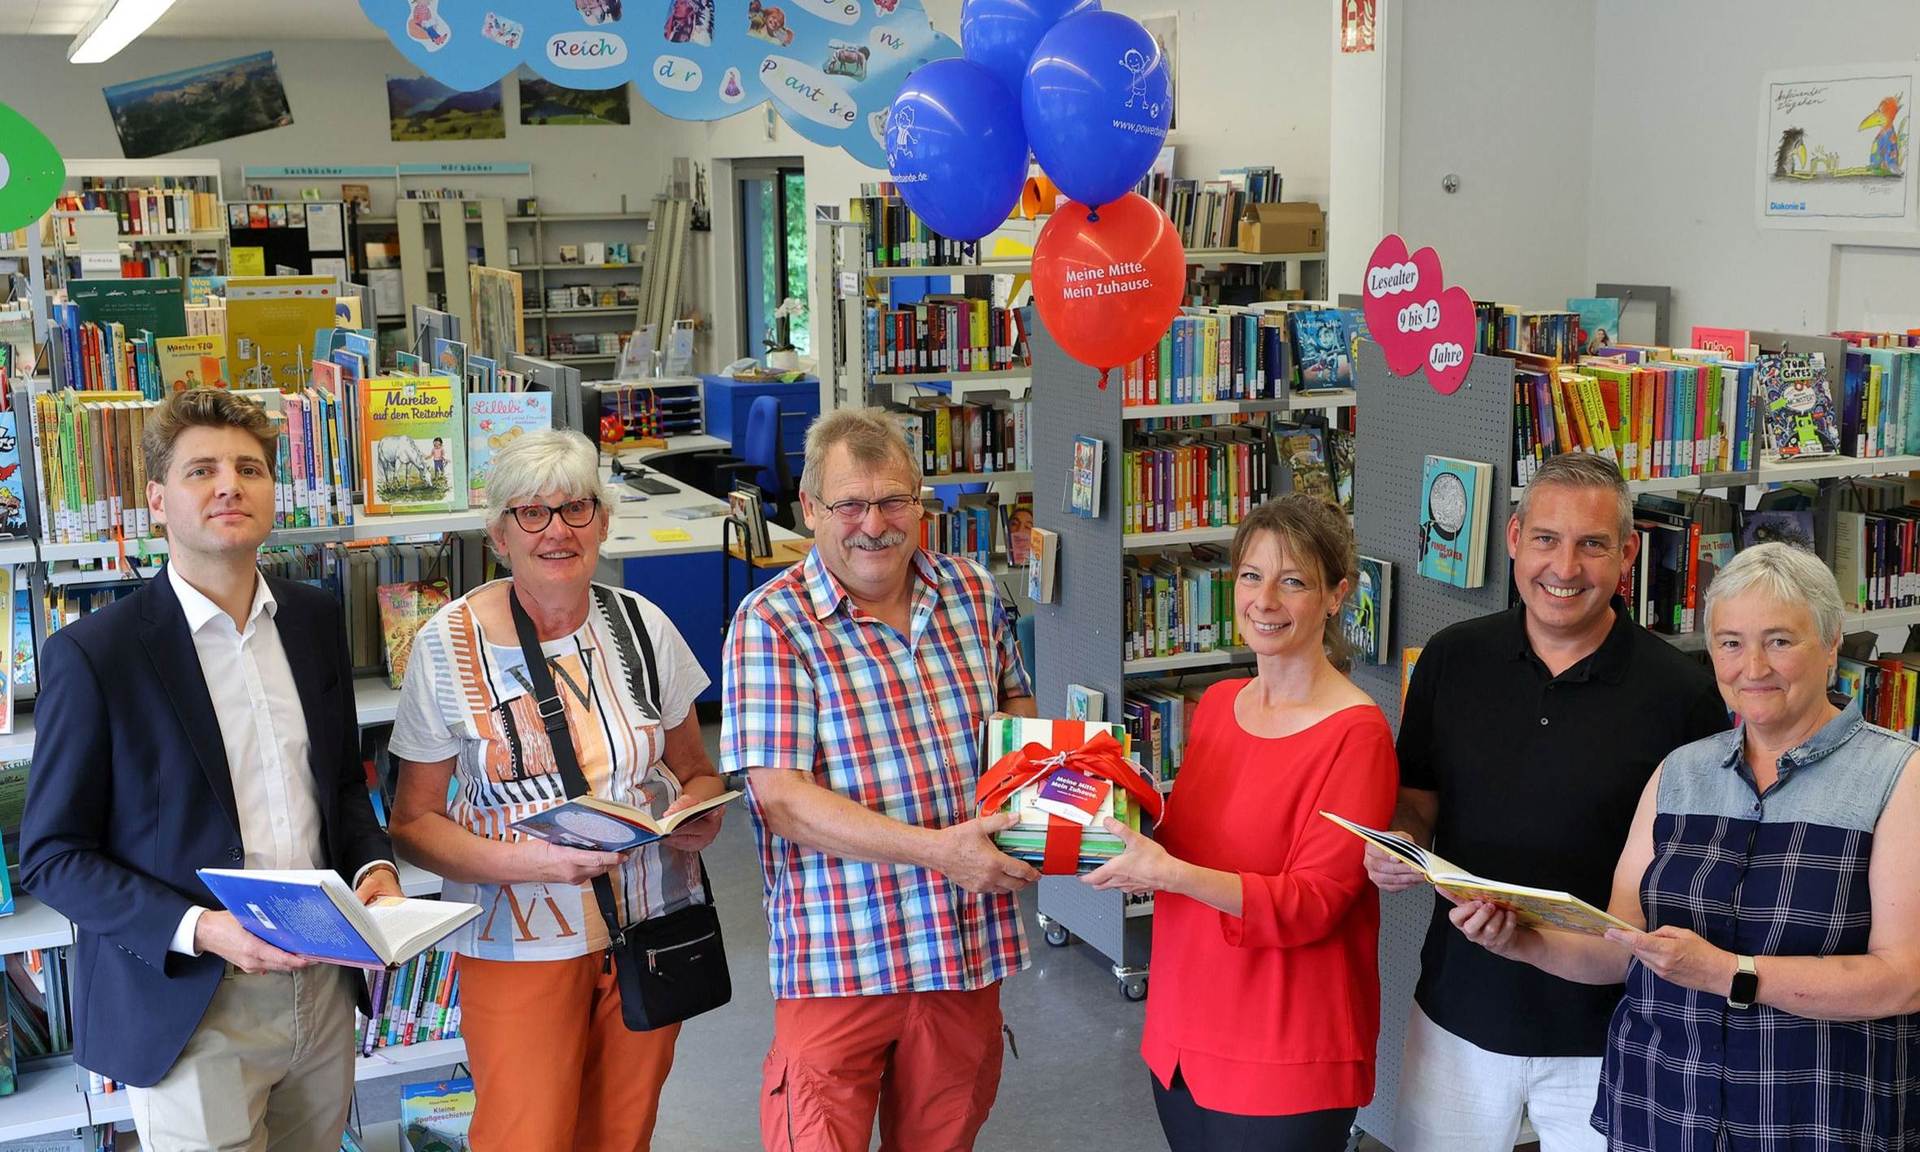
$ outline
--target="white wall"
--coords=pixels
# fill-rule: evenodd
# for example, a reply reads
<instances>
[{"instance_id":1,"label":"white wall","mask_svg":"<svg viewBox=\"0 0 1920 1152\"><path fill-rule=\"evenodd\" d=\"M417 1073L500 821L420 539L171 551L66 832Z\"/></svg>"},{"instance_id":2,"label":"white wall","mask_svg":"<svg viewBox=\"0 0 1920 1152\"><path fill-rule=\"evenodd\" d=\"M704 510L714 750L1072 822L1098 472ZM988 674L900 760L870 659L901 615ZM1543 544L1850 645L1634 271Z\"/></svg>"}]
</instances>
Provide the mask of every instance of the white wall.
<instances>
[{"instance_id":1,"label":"white wall","mask_svg":"<svg viewBox=\"0 0 1920 1152\"><path fill-rule=\"evenodd\" d=\"M1339 20L1329 20L1330 102L1329 203L1338 207L1328 215L1329 298L1361 291L1366 261L1382 237L1397 227L1400 161L1399 122L1401 33L1398 0L1376 0L1375 50L1368 52L1342 52Z\"/></svg>"},{"instance_id":2,"label":"white wall","mask_svg":"<svg viewBox=\"0 0 1920 1152\"><path fill-rule=\"evenodd\" d=\"M1440 255L1447 283L1463 285L1473 297L1541 307L1557 306L1568 296L1587 294L1588 176L1595 98L1595 7L1610 7L1614 0L1431 0L1395 5L1400 24L1398 228L1412 247L1433 246ZM1720 62L1721 43L1711 38L1673 45L1691 73L1711 72ZM1609 75L1640 71L1631 56L1617 54L1609 60ZM1461 179L1456 194L1442 191L1442 178L1451 172ZM1637 159L1633 168L1642 173L1656 164Z\"/></svg>"},{"instance_id":3,"label":"white wall","mask_svg":"<svg viewBox=\"0 0 1920 1152\"><path fill-rule=\"evenodd\" d=\"M1841 12L1779 0L1605 0L1595 23L1594 168L1587 247L1592 279L1670 285L1674 291L1673 339L1681 341L1694 323L1805 332L1863 325L1868 311L1915 313L1915 297L1876 309L1858 282L1874 272L1849 255L1833 256L1835 242L1888 243L1888 236L1758 229L1754 213L1760 90L1765 72L1794 66L1910 59L1920 52L1920 10L1908 0L1854 0ZM1908 250L1892 258L1910 294L1920 281L1920 254ZM1845 302L1830 318L1829 291Z\"/></svg>"}]
</instances>

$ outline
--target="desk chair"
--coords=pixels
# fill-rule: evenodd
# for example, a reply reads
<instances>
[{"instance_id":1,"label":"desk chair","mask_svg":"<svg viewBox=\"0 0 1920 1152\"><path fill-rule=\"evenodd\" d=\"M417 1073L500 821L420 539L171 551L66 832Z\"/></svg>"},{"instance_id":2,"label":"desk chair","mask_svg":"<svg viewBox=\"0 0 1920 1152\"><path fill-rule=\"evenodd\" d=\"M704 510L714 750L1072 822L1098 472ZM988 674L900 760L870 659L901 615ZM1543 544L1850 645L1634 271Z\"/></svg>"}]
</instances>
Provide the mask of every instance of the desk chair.
<instances>
[{"instance_id":1,"label":"desk chair","mask_svg":"<svg viewBox=\"0 0 1920 1152\"><path fill-rule=\"evenodd\" d=\"M711 477L709 492L724 499L738 480L747 479L759 488L768 507L767 520L790 530L797 530L794 514L798 493L782 443L781 429L783 418L778 397L762 396L754 400L749 410L743 435L734 446L734 453L704 453L696 455Z\"/></svg>"}]
</instances>

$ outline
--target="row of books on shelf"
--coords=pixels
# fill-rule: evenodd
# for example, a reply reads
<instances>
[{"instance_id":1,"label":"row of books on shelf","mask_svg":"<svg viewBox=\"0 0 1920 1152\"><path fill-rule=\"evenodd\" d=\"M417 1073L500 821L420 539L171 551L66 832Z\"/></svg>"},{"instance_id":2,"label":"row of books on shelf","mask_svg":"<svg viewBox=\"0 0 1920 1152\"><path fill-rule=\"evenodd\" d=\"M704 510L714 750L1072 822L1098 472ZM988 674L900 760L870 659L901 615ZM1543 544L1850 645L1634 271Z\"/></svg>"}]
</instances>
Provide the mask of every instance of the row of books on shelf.
<instances>
[{"instance_id":1,"label":"row of books on shelf","mask_svg":"<svg viewBox=\"0 0 1920 1152\"><path fill-rule=\"evenodd\" d=\"M912 211L898 195L897 185L888 181L862 185L861 195L849 199L848 220L863 224L866 266L877 268L928 266L949 266L974 263L978 247L972 242L957 241L939 235Z\"/></svg>"},{"instance_id":2,"label":"row of books on shelf","mask_svg":"<svg viewBox=\"0 0 1920 1152\"><path fill-rule=\"evenodd\" d=\"M589 310L622 307L637 307L639 302L639 286L635 282L601 286L580 285L550 286L545 290L546 310L551 311Z\"/></svg>"},{"instance_id":3,"label":"row of books on shelf","mask_svg":"<svg viewBox=\"0 0 1920 1152\"><path fill-rule=\"evenodd\" d=\"M1011 472L1028 470L1032 467L1030 409L1028 401L973 402L954 403L942 397L915 398L907 406L890 410L910 450L919 452L923 474L931 480L949 474Z\"/></svg>"},{"instance_id":4,"label":"row of books on shelf","mask_svg":"<svg viewBox=\"0 0 1920 1152\"><path fill-rule=\"evenodd\" d=\"M1558 367L1545 358L1520 353L1513 377L1518 483L1527 483L1543 460L1566 451L1585 451L1611 457L1630 481L1751 469L1753 465L1753 424L1756 369L1762 381L1778 380L1805 367L1800 357L1766 357L1761 365L1710 360L1692 350L1619 348L1612 357L1582 357L1577 367Z\"/></svg>"},{"instance_id":5,"label":"row of books on shelf","mask_svg":"<svg viewBox=\"0 0 1920 1152\"><path fill-rule=\"evenodd\" d=\"M620 354L631 334L630 330L594 333L550 333L546 339L547 355L555 357L580 356L590 355L616 357Z\"/></svg>"},{"instance_id":6,"label":"row of books on shelf","mask_svg":"<svg viewBox=\"0 0 1920 1152\"><path fill-rule=\"evenodd\" d=\"M552 423L551 395L525 392L470 393L450 375L360 377L361 367L340 363L359 354L347 353L311 365L315 386L290 394L268 389L244 393L264 406L278 428L275 528L319 527L352 523L355 492L362 494L365 515L460 511L482 502L494 452L517 436ZM61 389L34 395L29 416L37 500L45 541L66 544L143 538L153 534L145 503L146 470L140 435L158 402L137 392Z\"/></svg>"},{"instance_id":7,"label":"row of books on shelf","mask_svg":"<svg viewBox=\"0 0 1920 1152\"><path fill-rule=\"evenodd\" d=\"M443 542L413 543L380 541L271 547L261 550L258 565L266 574L324 589L342 602L351 664L356 670L384 672L390 685L399 688L414 635L441 605L499 573L498 560L478 537L453 537ZM125 580L103 583L53 581L45 583L38 605L41 633L46 636L134 591L138 584ZM36 681L31 589L17 574L13 584L14 609L9 646L7 692L18 692ZM10 764L0 761L0 807L4 806Z\"/></svg>"},{"instance_id":8,"label":"row of books on shelf","mask_svg":"<svg viewBox=\"0 0 1920 1152\"><path fill-rule=\"evenodd\" d=\"M1129 533L1168 532L1237 525L1260 499L1272 490L1273 432L1259 425L1244 424L1136 434L1133 446L1125 451L1121 469L1123 531Z\"/></svg>"},{"instance_id":9,"label":"row of books on shelf","mask_svg":"<svg viewBox=\"0 0 1920 1152\"><path fill-rule=\"evenodd\" d=\"M122 178L82 177L80 190L61 193L54 201L54 211L110 211L115 213L121 236L168 235L182 232L219 230L225 227L225 216L211 177L164 177L158 185L128 186Z\"/></svg>"},{"instance_id":10,"label":"row of books on shelf","mask_svg":"<svg viewBox=\"0 0 1920 1152\"><path fill-rule=\"evenodd\" d=\"M1185 744L1193 713L1206 688L1202 685L1173 687L1143 686L1129 691L1121 707L1120 721L1128 733L1136 761L1157 780L1167 782L1175 780L1185 753Z\"/></svg>"},{"instance_id":11,"label":"row of books on shelf","mask_svg":"<svg viewBox=\"0 0 1920 1152\"><path fill-rule=\"evenodd\" d=\"M1128 554L1123 561L1124 658L1130 660L1215 651L1241 646L1235 614L1232 581L1225 550L1209 546L1196 546L1184 553Z\"/></svg>"},{"instance_id":12,"label":"row of books on shelf","mask_svg":"<svg viewBox=\"0 0 1920 1152\"><path fill-rule=\"evenodd\" d=\"M1633 529L1639 541L1638 557L1624 573L1619 591L1632 617L1655 632L1676 636L1699 631L1705 625L1699 614L1708 585L1737 552L1756 543L1781 542L1816 553L1832 569L1843 606L1856 613L1920 606L1920 504L1920 484L1906 476L1858 478L1845 484L1798 483L1771 490L1752 511L1716 495L1691 492L1637 497Z\"/></svg>"},{"instance_id":13,"label":"row of books on shelf","mask_svg":"<svg viewBox=\"0 0 1920 1152\"><path fill-rule=\"evenodd\" d=\"M356 1011L355 1039L361 1055L369 1055L379 1049L455 1038L461 1036L458 970L453 952L431 948L396 967L380 969L368 974L370 1001L376 1012L371 1019Z\"/></svg>"},{"instance_id":14,"label":"row of books on shelf","mask_svg":"<svg viewBox=\"0 0 1920 1152\"><path fill-rule=\"evenodd\" d=\"M905 307L885 308L869 305L864 311L868 371L874 373L986 372L1007 370L1032 364L1027 333L1031 322L1026 308L1003 308L990 305L986 300L956 295L935 295Z\"/></svg>"},{"instance_id":15,"label":"row of books on shelf","mask_svg":"<svg viewBox=\"0 0 1920 1152\"><path fill-rule=\"evenodd\" d=\"M1143 176L1134 190L1160 208L1174 226L1185 249L1236 248L1240 238L1240 221L1248 203L1279 203L1282 199L1283 177L1273 166L1253 166L1224 170L1217 179L1202 180L1173 177L1170 157Z\"/></svg>"},{"instance_id":16,"label":"row of books on shelf","mask_svg":"<svg viewBox=\"0 0 1920 1152\"><path fill-rule=\"evenodd\" d=\"M1760 463L1839 455L1863 460L1920 453L1920 332L1835 331L1836 350L1787 347L1793 341L1737 329L1695 326L1689 348L1621 344L1608 337L1604 325L1617 322L1619 301L1574 299L1581 312L1522 314L1497 332L1483 325L1482 341L1517 340L1500 352L1517 360L1515 387L1516 483L1525 484L1543 459L1563 451L1587 450L1612 456L1630 480L1750 471Z\"/></svg>"},{"instance_id":17,"label":"row of books on shelf","mask_svg":"<svg viewBox=\"0 0 1920 1152\"><path fill-rule=\"evenodd\" d=\"M1366 332L1359 310L1304 305L1283 310L1222 305L1209 308L1188 307L1177 317L1155 350L1121 368L1123 403L1130 405L1166 405L1277 398L1290 391L1352 387L1356 341Z\"/></svg>"}]
</instances>

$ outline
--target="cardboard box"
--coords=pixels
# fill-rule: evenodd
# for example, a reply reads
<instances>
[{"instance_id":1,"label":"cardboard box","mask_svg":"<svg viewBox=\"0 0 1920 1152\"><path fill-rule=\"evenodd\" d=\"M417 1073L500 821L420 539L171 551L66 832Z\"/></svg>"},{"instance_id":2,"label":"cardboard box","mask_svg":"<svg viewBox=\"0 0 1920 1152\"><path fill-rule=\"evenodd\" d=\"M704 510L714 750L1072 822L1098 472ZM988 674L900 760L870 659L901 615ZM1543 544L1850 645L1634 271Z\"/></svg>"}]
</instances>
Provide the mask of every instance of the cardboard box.
<instances>
[{"instance_id":1,"label":"cardboard box","mask_svg":"<svg viewBox=\"0 0 1920 1152\"><path fill-rule=\"evenodd\" d=\"M1239 234L1239 250L1247 253L1320 252L1325 248L1325 213L1314 202L1250 203L1242 215Z\"/></svg>"}]
</instances>

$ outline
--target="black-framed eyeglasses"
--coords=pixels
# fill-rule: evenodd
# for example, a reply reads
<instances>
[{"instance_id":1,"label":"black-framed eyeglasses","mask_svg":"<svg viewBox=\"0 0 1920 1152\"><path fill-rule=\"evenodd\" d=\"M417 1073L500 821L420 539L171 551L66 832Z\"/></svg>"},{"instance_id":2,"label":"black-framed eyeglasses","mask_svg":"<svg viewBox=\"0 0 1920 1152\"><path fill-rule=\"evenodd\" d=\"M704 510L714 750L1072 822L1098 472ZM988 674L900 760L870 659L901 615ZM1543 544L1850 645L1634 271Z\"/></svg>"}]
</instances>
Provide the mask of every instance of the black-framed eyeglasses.
<instances>
[{"instance_id":1,"label":"black-framed eyeglasses","mask_svg":"<svg viewBox=\"0 0 1920 1152\"><path fill-rule=\"evenodd\" d=\"M547 529L556 513L565 525L575 528L585 528L595 520L600 506L600 499L590 496L570 501L558 506L531 504L513 506L507 509L512 515L516 524L526 533L538 533Z\"/></svg>"},{"instance_id":2,"label":"black-framed eyeglasses","mask_svg":"<svg viewBox=\"0 0 1920 1152\"><path fill-rule=\"evenodd\" d=\"M826 509L842 521L851 524L864 520L870 508L878 508L888 520L904 519L910 509L918 509L921 503L918 495L898 494L874 500L851 498L825 505Z\"/></svg>"}]
</instances>

